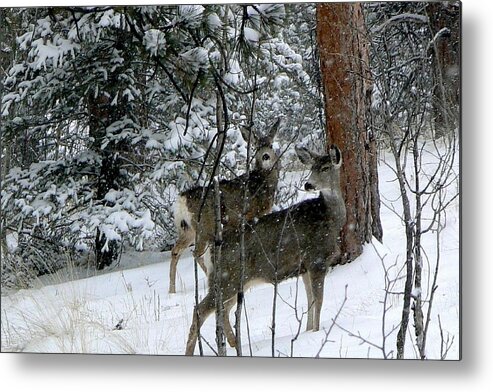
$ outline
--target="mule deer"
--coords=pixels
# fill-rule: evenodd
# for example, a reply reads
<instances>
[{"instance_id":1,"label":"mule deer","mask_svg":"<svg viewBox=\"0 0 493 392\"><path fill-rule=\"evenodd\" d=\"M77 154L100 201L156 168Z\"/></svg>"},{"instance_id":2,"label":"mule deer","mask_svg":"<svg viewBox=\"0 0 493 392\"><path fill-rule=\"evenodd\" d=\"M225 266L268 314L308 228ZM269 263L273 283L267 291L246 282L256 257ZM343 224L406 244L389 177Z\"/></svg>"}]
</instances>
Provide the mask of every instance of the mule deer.
<instances>
[{"instance_id":1,"label":"mule deer","mask_svg":"<svg viewBox=\"0 0 493 392\"><path fill-rule=\"evenodd\" d=\"M311 164L312 173L305 185L306 190L320 191L319 197L301 202L283 210L266 215L249 224L245 233L245 242L247 246L243 280L245 289L259 283L270 283L274 284L291 277L302 276L308 301L307 330L319 330L325 276L329 267L338 263L340 254L338 243L340 232L346 220L346 209L341 192L339 171L342 163L341 153L336 146L331 146L328 155L319 155L303 148L297 149L298 158L304 163ZM195 307L186 349L187 356L193 354L200 327L204 321L215 309L215 285L220 288L224 305L224 331L230 345L235 347L235 337L229 321L229 312L236 303L237 295L240 286L239 233L227 230L223 235L223 241L221 251L221 276L219 282L214 282L211 274L208 292L204 299Z\"/></svg>"},{"instance_id":2,"label":"mule deer","mask_svg":"<svg viewBox=\"0 0 493 392\"><path fill-rule=\"evenodd\" d=\"M224 228L240 226L243 207L243 185L247 181L247 195L249 202L245 218L248 221L261 216L271 211L278 182L279 173L278 166L278 157L272 147L272 143L280 123L280 118L273 125L266 136L260 136L252 132L251 139L256 148L254 169L250 172L248 182L246 173L232 180L224 180L220 181L222 220ZM179 258L185 249L195 242L194 254L199 264L207 275L208 270L202 258L209 244L213 242L215 230L214 193L211 188L202 208L200 222L198 222L203 187L197 187L181 193L175 205L175 223L178 233L178 239L172 250L172 256L170 268L170 280L169 293L176 293L176 271ZM246 141L248 137L245 129L241 129L243 136Z\"/></svg>"}]
</instances>

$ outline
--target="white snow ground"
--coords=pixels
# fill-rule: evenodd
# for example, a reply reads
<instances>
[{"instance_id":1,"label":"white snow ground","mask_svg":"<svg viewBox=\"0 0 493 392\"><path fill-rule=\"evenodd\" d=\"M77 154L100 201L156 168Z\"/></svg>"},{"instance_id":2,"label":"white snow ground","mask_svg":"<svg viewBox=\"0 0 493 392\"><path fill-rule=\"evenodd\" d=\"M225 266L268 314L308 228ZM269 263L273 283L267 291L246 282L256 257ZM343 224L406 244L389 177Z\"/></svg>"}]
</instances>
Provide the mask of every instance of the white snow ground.
<instances>
[{"instance_id":1,"label":"white snow ground","mask_svg":"<svg viewBox=\"0 0 493 392\"><path fill-rule=\"evenodd\" d=\"M190 250L184 254L178 266L177 294L168 294L170 252L124 252L120 265L102 272L85 271L78 267L69 268L54 275L42 277L35 288L11 293L2 292L2 351L183 355L194 304L193 261ZM297 319L306 309L306 299L302 280L292 279L280 285L276 311L275 356L350 358L382 358L382 336L398 326L402 311L402 295L390 294L387 299L388 310L382 327L385 281L384 264L393 277L402 268L405 254L405 233L400 218L389 206L400 212L399 190L391 168L382 163L379 169L381 197L384 202L381 211L384 233L384 244L375 240L366 246L362 255L352 263L336 267L327 275L320 332L306 332L304 318L299 336L293 341L299 327ZM459 359L459 295L459 198L447 208L446 225L441 238L439 274L427 340L427 359L439 359L446 339L451 343L446 359ZM272 356L271 326L273 287L268 284L249 289L245 298L248 320L243 317L243 355ZM423 244L427 257L424 263L425 272L434 270L436 261L435 233L424 236ZM215 321L212 315L201 329L203 337L214 347ZM396 330L386 338L385 352L391 357L395 357ZM406 358L417 358L413 343L414 337L411 332L407 334ZM200 298L205 295L206 277L199 271ZM423 279L423 298L430 289L432 277L427 275ZM390 291L403 292L404 281L402 277ZM204 354L213 355L213 351L204 343ZM228 347L228 355L235 355L235 350ZM337 326L332 322L338 313ZM384 161L392 162L389 154ZM344 303L346 285L348 297ZM450 187L458 187L457 180ZM412 332L412 317L409 324ZM442 327L440 332L438 316Z\"/></svg>"}]
</instances>

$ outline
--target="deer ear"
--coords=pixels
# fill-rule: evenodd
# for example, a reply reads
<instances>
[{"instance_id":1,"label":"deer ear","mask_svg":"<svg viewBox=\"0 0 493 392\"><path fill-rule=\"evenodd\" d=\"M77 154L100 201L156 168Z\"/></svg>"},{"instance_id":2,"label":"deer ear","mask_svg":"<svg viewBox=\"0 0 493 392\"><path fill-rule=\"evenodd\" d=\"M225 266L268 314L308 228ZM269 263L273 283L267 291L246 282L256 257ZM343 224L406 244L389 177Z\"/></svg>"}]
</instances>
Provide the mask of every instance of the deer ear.
<instances>
[{"instance_id":1,"label":"deer ear","mask_svg":"<svg viewBox=\"0 0 493 392\"><path fill-rule=\"evenodd\" d=\"M248 142L250 136L250 143L253 145L257 145L258 138L256 134L253 129L253 125L251 125L247 127L243 126L240 126L240 131L245 142Z\"/></svg>"},{"instance_id":2,"label":"deer ear","mask_svg":"<svg viewBox=\"0 0 493 392\"><path fill-rule=\"evenodd\" d=\"M274 138L277 133L281 122L281 118L278 118L271 127L271 128L267 136L270 141L271 145L272 143Z\"/></svg>"},{"instance_id":3,"label":"deer ear","mask_svg":"<svg viewBox=\"0 0 493 392\"><path fill-rule=\"evenodd\" d=\"M329 155L334 166L339 167L341 166L342 162L342 155L340 149L334 144L330 146L329 151Z\"/></svg>"},{"instance_id":4,"label":"deer ear","mask_svg":"<svg viewBox=\"0 0 493 392\"><path fill-rule=\"evenodd\" d=\"M298 156L298 157L302 163L307 165L311 165L315 162L314 161L313 153L306 148L304 147L299 147L295 146L295 150Z\"/></svg>"}]
</instances>

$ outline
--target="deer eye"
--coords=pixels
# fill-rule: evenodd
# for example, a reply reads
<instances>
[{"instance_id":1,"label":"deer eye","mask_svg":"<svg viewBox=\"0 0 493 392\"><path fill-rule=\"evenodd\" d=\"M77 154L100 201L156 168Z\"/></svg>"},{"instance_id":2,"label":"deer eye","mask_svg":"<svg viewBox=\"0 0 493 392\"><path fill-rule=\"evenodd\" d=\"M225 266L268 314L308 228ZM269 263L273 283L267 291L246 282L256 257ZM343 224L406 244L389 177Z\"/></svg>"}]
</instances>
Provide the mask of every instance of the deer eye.
<instances>
[{"instance_id":1,"label":"deer eye","mask_svg":"<svg viewBox=\"0 0 493 392\"><path fill-rule=\"evenodd\" d=\"M263 160L265 161L270 159L270 158L269 154L265 153L264 153L262 157L262 161Z\"/></svg>"}]
</instances>

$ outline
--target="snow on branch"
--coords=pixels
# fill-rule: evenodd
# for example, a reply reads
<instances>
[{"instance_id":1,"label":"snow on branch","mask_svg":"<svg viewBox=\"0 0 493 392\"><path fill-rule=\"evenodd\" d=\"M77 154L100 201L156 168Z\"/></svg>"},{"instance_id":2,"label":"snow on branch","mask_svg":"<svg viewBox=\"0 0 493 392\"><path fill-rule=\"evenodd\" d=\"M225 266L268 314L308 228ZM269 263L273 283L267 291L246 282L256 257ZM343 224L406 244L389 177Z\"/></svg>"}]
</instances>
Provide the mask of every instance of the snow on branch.
<instances>
[{"instance_id":1,"label":"snow on branch","mask_svg":"<svg viewBox=\"0 0 493 392\"><path fill-rule=\"evenodd\" d=\"M397 23L408 22L422 23L424 24L429 22L429 18L424 15L408 13L404 13L402 14L396 15L390 18L372 30L372 33L380 33L388 27L392 25Z\"/></svg>"},{"instance_id":2,"label":"snow on branch","mask_svg":"<svg viewBox=\"0 0 493 392\"><path fill-rule=\"evenodd\" d=\"M443 36L451 35L450 34L450 29L446 27L444 27L436 33L428 45L428 50Z\"/></svg>"}]
</instances>

